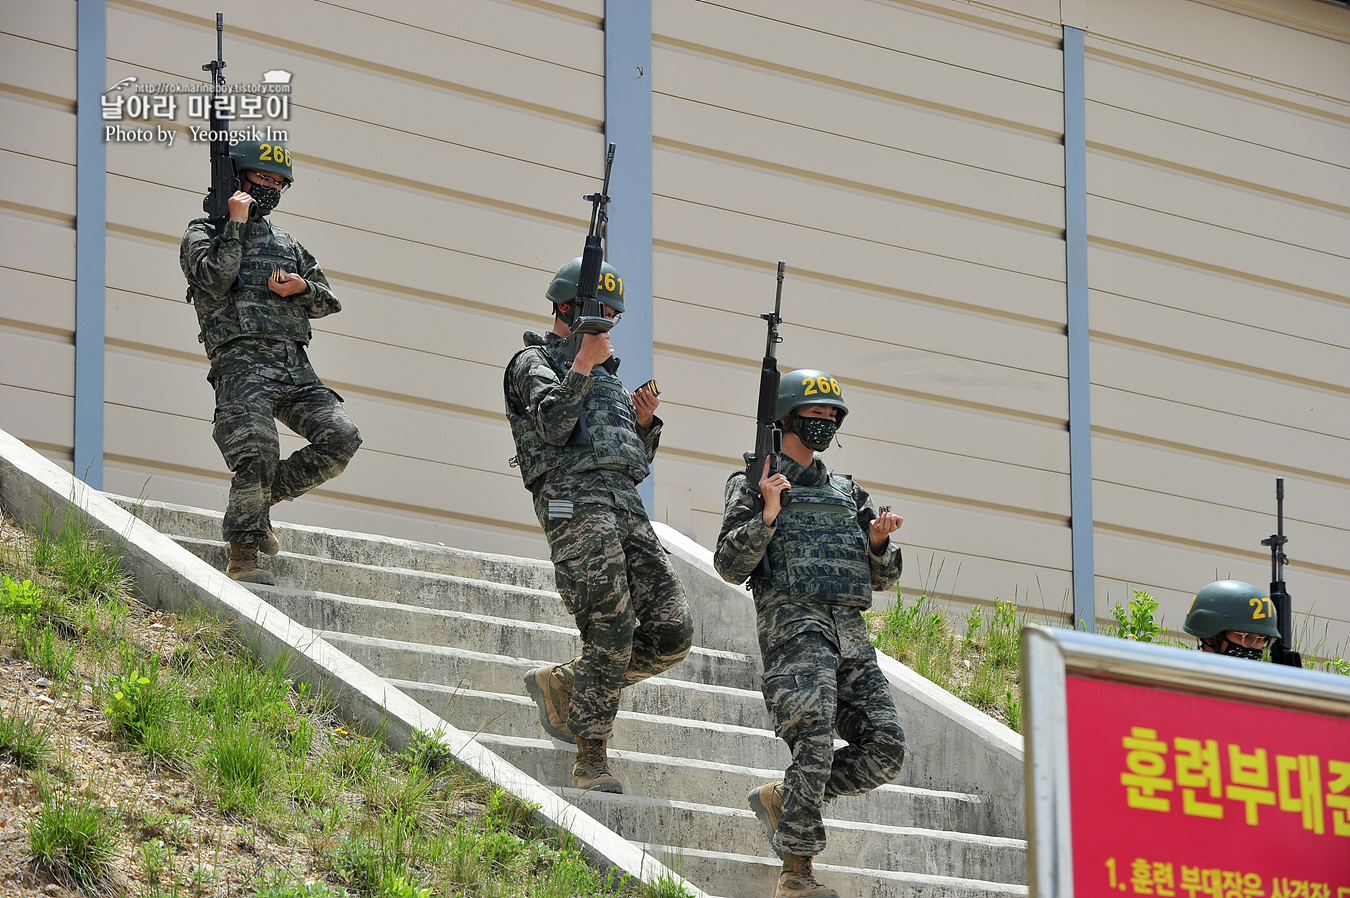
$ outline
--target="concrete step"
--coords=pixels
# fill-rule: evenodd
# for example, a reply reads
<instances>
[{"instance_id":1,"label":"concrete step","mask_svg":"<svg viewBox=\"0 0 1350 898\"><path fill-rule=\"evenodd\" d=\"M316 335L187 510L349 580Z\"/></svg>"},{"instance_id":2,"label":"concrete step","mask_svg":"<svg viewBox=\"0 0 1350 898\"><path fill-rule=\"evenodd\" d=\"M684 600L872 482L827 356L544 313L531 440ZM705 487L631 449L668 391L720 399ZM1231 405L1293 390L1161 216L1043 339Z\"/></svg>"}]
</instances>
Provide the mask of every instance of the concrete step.
<instances>
[{"instance_id":1,"label":"concrete step","mask_svg":"<svg viewBox=\"0 0 1350 898\"><path fill-rule=\"evenodd\" d=\"M937 874L995 882L1024 882L1027 871L1024 841L908 826L866 824L826 818L827 846L816 863L880 871ZM705 851L774 858L762 824L749 809L650 798L634 794L614 795L568 789L564 791L579 807L631 841Z\"/></svg>"},{"instance_id":2,"label":"concrete step","mask_svg":"<svg viewBox=\"0 0 1350 898\"><path fill-rule=\"evenodd\" d=\"M431 647L471 647L476 651L500 656L537 659L531 666L570 659L581 651L581 639L576 629L515 619L491 617L459 611L446 611L408 606L397 603L250 584L250 588L292 619L322 632L390 639ZM759 679L752 658L734 653L693 647L683 661L670 674L685 679L745 689Z\"/></svg>"},{"instance_id":3,"label":"concrete step","mask_svg":"<svg viewBox=\"0 0 1350 898\"><path fill-rule=\"evenodd\" d=\"M326 529L274 521L274 529L285 552L328 559L443 574L543 590L554 590L553 568L549 561L477 552L356 532ZM220 512L160 502L142 501L127 497L107 496L164 534L198 540L220 541L222 516Z\"/></svg>"},{"instance_id":4,"label":"concrete step","mask_svg":"<svg viewBox=\"0 0 1350 898\"><path fill-rule=\"evenodd\" d=\"M1026 885L975 880L943 875L875 870L824 864L815 866L816 878L845 898L1025 898L1030 893ZM671 848L658 844L651 844L646 847L652 855L709 893L728 896L769 896L774 894L781 863L778 859L705 850Z\"/></svg>"},{"instance_id":5,"label":"concrete step","mask_svg":"<svg viewBox=\"0 0 1350 898\"><path fill-rule=\"evenodd\" d=\"M485 691L525 696L524 673L544 662L540 660L500 656L467 649L433 646L332 632L326 638L358 662L391 681L416 682L435 690L453 690L472 685ZM766 729L772 726L759 691L704 684L682 678L680 666L622 691L619 709L696 720L723 722L736 726Z\"/></svg>"},{"instance_id":6,"label":"concrete step","mask_svg":"<svg viewBox=\"0 0 1350 898\"><path fill-rule=\"evenodd\" d=\"M782 778L782 768L765 769L616 748L609 752L611 770L624 783L628 794L653 797L664 801L712 804L739 811L748 811L747 797L752 788ZM830 818L869 826L902 824L936 830L981 833L989 829L991 817L989 804L983 797L887 784L864 796L844 797L831 802L826 812ZM575 747L547 739L536 739L481 733L479 741L540 782L560 788L570 787L570 773L575 754Z\"/></svg>"},{"instance_id":7,"label":"concrete step","mask_svg":"<svg viewBox=\"0 0 1350 898\"><path fill-rule=\"evenodd\" d=\"M272 572L280 585L287 589L376 598L416 607L468 611L485 615L531 621L565 627L574 627L574 619L566 612L556 591L536 589L453 575L351 561L342 561L284 551L276 556L262 559L264 567ZM206 540L175 535L174 540L211 565L223 570L228 559L228 546L219 540Z\"/></svg>"},{"instance_id":8,"label":"concrete step","mask_svg":"<svg viewBox=\"0 0 1350 898\"><path fill-rule=\"evenodd\" d=\"M616 722L612 748L635 749L645 746L660 745L681 756L700 760L737 763L766 768L786 768L791 759L786 745L769 730L733 726L725 723L675 718L670 716L620 710ZM398 680L389 681L458 728L471 732L484 732L530 738L550 738L541 725L536 704L526 695L510 695L427 685Z\"/></svg>"}]
</instances>

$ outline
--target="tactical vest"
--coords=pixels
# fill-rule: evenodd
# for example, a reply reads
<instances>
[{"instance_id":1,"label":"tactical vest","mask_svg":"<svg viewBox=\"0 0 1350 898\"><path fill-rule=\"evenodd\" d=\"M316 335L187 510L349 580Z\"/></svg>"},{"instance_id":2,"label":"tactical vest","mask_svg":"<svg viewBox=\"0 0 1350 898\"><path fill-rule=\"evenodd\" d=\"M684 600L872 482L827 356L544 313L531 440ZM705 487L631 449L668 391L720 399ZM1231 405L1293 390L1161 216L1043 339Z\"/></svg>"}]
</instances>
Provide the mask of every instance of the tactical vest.
<instances>
[{"instance_id":1,"label":"tactical vest","mask_svg":"<svg viewBox=\"0 0 1350 898\"><path fill-rule=\"evenodd\" d=\"M284 297L272 292L266 284L276 269L298 274L300 256L293 238L280 228L251 223L244 226L243 253L238 278L228 295L218 299L195 289L194 301L200 324L199 340L204 344L209 359L220 346L240 337L250 336L308 344L312 336L306 309L292 297Z\"/></svg>"},{"instance_id":2,"label":"tactical vest","mask_svg":"<svg viewBox=\"0 0 1350 898\"><path fill-rule=\"evenodd\" d=\"M575 430L572 439L562 447L543 440L525 408L512 395L512 384L505 384L506 410L517 450L516 462L526 486L532 493L543 478L553 475L567 475L601 469L617 470L626 474L637 485L650 474L644 445L637 432L636 414L630 396L620 380L597 366L589 374L594 384L582 400L581 414L589 440L579 439ZM543 345L533 344L520 351L507 366L507 377L514 368L517 358L523 353L534 352L544 358L561 381L567 372ZM527 334L526 340L539 339L535 334Z\"/></svg>"},{"instance_id":3,"label":"tactical vest","mask_svg":"<svg viewBox=\"0 0 1350 898\"><path fill-rule=\"evenodd\" d=\"M866 608L871 604L871 576L868 555L868 538L858 524L858 510L850 477L830 472L827 482L814 486L792 483L792 502L781 510L775 521L775 532L766 550L770 576L750 579L757 607L761 610L786 603L827 603Z\"/></svg>"}]
</instances>

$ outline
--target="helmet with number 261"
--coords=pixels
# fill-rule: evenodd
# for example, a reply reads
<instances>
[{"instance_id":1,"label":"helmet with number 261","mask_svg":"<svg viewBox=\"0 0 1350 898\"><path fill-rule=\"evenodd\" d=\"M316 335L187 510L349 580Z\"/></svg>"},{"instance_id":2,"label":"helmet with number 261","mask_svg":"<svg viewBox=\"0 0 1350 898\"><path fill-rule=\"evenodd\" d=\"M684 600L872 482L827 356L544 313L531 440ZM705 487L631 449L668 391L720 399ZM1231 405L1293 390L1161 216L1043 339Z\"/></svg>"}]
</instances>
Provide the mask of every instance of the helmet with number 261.
<instances>
[{"instance_id":1,"label":"helmet with number 261","mask_svg":"<svg viewBox=\"0 0 1350 898\"><path fill-rule=\"evenodd\" d=\"M546 297L556 305L569 303L576 299L578 285L582 264L582 257L577 257L565 263L555 274L546 292ZM607 262L602 262L596 293L597 301L619 313L624 311L624 295L623 280L615 268Z\"/></svg>"}]
</instances>

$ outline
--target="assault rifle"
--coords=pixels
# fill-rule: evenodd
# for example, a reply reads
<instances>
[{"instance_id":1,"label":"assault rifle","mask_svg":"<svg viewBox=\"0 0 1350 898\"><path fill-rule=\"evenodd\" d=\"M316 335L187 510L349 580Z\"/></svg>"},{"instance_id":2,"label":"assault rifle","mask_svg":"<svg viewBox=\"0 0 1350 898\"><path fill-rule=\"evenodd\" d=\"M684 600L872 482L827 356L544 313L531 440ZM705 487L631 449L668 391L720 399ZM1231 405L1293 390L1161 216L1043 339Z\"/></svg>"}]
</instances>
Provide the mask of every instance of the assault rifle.
<instances>
[{"instance_id":1,"label":"assault rifle","mask_svg":"<svg viewBox=\"0 0 1350 898\"><path fill-rule=\"evenodd\" d=\"M607 150L601 191L582 197L592 203L592 210L578 278L576 301L577 313L563 348L564 354L569 361L574 359L585 335L607 333L615 322L605 317L603 306L596 298L604 255L602 238L607 222L608 189L616 145L609 142ZM613 356L601 364L611 375L617 371L619 359Z\"/></svg>"},{"instance_id":2,"label":"assault rifle","mask_svg":"<svg viewBox=\"0 0 1350 898\"><path fill-rule=\"evenodd\" d=\"M766 471L770 474L775 472L775 455L781 450L782 432L778 423L777 410L780 375L776 359L776 345L783 341L777 330L781 322L781 296L786 262L779 260L777 270L777 284L774 311L759 316L767 322L767 337L765 353L762 361L756 421L755 450L745 454L747 487L759 496L758 484ZM760 560L751 576L767 577L770 573L767 552ZM785 489L779 493L781 507L786 508L793 498L790 489Z\"/></svg>"},{"instance_id":3,"label":"assault rifle","mask_svg":"<svg viewBox=\"0 0 1350 898\"><path fill-rule=\"evenodd\" d=\"M1272 559L1272 576L1270 586L1270 598L1275 608L1280 638L1269 647L1272 663L1302 668L1301 654L1293 650L1292 635L1292 603L1283 578L1283 565L1289 560L1282 549L1289 539L1283 534L1283 505L1284 495L1283 478L1276 478L1277 522L1277 532L1261 542L1263 546L1270 546Z\"/></svg>"},{"instance_id":4,"label":"assault rifle","mask_svg":"<svg viewBox=\"0 0 1350 898\"><path fill-rule=\"evenodd\" d=\"M223 56L223 13L218 12L216 18L217 44L217 57L201 67L211 73L212 90L210 112L210 156L211 178L210 188L203 202L203 208L209 218L223 221L229 217L228 201L239 188L239 175L234 161L231 157L227 132L229 119L220 116L218 99L226 84L223 70L226 66Z\"/></svg>"}]
</instances>

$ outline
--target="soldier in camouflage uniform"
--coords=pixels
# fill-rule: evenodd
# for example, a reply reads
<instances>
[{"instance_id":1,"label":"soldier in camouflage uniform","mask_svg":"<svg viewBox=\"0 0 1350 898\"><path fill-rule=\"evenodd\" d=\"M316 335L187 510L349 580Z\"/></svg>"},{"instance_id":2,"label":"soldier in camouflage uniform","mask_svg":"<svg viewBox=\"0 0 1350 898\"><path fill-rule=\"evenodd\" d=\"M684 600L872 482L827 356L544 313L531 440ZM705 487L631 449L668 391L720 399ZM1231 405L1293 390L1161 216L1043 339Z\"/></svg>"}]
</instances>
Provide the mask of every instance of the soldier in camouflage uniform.
<instances>
[{"instance_id":1,"label":"soldier in camouflage uniform","mask_svg":"<svg viewBox=\"0 0 1350 898\"><path fill-rule=\"evenodd\" d=\"M607 752L621 689L676 666L690 649L692 630L684 591L652 526L635 487L648 476L663 424L654 413L660 401L647 385L630 395L614 373L617 367L608 333L585 335L570 363L563 349L576 315L580 257L560 268L546 292L555 309L552 333L523 335L526 346L508 364L504 380L507 413L518 452L516 458L551 550L557 588L569 613L574 616L582 639L582 654L566 663L533 669L524 676L527 689L539 706L541 725L555 738L578 745L573 786L622 793L622 783L609 772ZM623 310L622 280L608 263L603 263L596 298L615 321Z\"/></svg>"},{"instance_id":2,"label":"soldier in camouflage uniform","mask_svg":"<svg viewBox=\"0 0 1350 898\"><path fill-rule=\"evenodd\" d=\"M293 499L342 472L362 441L358 430L345 412L340 396L321 382L311 366L305 348L311 338L310 320L342 309L317 262L300 243L266 218L292 180L290 151L281 143L243 142L231 149L242 187L228 200L229 220L196 219L188 225L180 247L180 264L189 284L188 299L195 304L210 369L207 378L215 390L214 437L233 476L222 528L231 550L226 572L231 579L274 585L274 576L259 563L258 551L274 556L280 549L270 523L270 505ZM275 417L310 443L282 461Z\"/></svg>"},{"instance_id":3,"label":"soldier in camouflage uniform","mask_svg":"<svg viewBox=\"0 0 1350 898\"><path fill-rule=\"evenodd\" d=\"M886 509L879 513L865 491L847 476L829 471L815 453L827 449L848 411L835 380L820 370L799 370L782 376L776 413L784 430L782 449L757 485L747 484L744 470L733 474L726 485L724 518L713 562L721 577L736 585L749 580L757 611L757 628L764 668L762 689L777 732L793 753L783 781L765 784L749 793L749 804L764 824L771 844L785 862L777 884L776 898L837 898L837 894L813 877L813 859L827 844L821 806L835 796L861 794L894 779L904 759L904 737L886 680L878 666L861 611L871 606L872 590L889 590L900 576L901 554L888 540L903 520ZM836 752L832 745L836 734L849 744ZM792 494L786 504L781 497L787 488Z\"/></svg>"}]
</instances>

